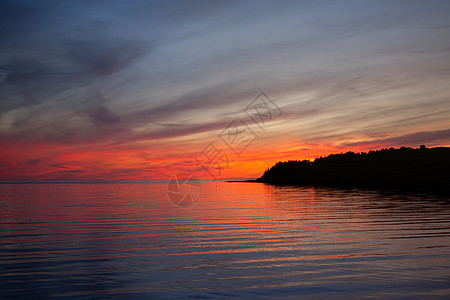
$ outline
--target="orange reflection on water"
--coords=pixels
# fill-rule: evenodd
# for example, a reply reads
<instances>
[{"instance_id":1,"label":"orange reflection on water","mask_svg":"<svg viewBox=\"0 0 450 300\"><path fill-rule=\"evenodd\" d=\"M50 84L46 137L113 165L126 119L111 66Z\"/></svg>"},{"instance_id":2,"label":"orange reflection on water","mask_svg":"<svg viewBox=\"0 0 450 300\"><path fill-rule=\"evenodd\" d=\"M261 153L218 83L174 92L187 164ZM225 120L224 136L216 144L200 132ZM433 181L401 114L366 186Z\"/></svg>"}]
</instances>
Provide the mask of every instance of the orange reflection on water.
<instances>
[{"instance_id":1,"label":"orange reflection on water","mask_svg":"<svg viewBox=\"0 0 450 300\"><path fill-rule=\"evenodd\" d=\"M124 290L152 293L159 290L171 291L180 287L180 283L189 290L195 289L221 291L237 285L252 293L261 291L262 286L271 286L278 290L284 286L313 287L343 286L349 290L356 289L355 280L362 280L373 285L372 289L378 291L380 285L395 282L402 286L425 282L436 287L437 294L443 290L448 276L449 214L448 205L433 201L425 201L423 196L393 195L370 191L304 187L280 187L254 183L219 183L202 182L202 196L197 205L187 208L176 207L168 200L166 183L66 184L46 184L0 185L0 212L1 232L0 263L8 266L8 272L0 276L6 288L16 293L29 283L42 285L53 296L61 295L61 286L69 294L98 295L100 286L105 288L104 294L117 294L117 284Z\"/></svg>"}]
</instances>

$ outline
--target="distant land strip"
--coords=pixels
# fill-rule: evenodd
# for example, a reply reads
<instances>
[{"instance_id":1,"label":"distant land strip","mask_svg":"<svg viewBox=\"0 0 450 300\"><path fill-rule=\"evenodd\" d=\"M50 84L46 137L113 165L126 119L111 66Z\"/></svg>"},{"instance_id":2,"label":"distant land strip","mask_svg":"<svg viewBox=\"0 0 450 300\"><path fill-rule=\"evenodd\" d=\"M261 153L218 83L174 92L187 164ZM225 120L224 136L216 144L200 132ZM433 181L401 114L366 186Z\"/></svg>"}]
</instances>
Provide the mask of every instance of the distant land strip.
<instances>
[{"instance_id":1,"label":"distant land strip","mask_svg":"<svg viewBox=\"0 0 450 300\"><path fill-rule=\"evenodd\" d=\"M256 180L257 182L281 185L316 185L382 187L417 189L432 189L450 191L450 147L442 147L428 148L423 145L418 148L401 147L397 149L393 148L388 148L357 153L351 152L330 155L318 158L313 161L307 160L292 160L278 163L266 170L262 176Z\"/></svg>"}]
</instances>

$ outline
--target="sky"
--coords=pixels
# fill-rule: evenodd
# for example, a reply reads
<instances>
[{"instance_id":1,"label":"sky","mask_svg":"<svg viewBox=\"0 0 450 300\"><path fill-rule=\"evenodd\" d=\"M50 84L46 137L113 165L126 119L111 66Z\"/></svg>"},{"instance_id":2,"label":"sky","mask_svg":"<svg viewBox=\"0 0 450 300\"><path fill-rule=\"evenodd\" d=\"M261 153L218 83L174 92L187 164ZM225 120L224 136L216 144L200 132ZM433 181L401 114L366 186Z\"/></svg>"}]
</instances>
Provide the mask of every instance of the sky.
<instances>
[{"instance_id":1,"label":"sky","mask_svg":"<svg viewBox=\"0 0 450 300\"><path fill-rule=\"evenodd\" d=\"M86 1L46 1L0 0L0 180L137 180L168 179L177 174L188 174L205 179L232 179L255 178L276 162L293 159L310 159L335 153L405 146L418 147L423 144L428 147L450 146L450 1L369 1L365 0L333 1L140 1L136 0Z\"/></svg>"}]
</instances>

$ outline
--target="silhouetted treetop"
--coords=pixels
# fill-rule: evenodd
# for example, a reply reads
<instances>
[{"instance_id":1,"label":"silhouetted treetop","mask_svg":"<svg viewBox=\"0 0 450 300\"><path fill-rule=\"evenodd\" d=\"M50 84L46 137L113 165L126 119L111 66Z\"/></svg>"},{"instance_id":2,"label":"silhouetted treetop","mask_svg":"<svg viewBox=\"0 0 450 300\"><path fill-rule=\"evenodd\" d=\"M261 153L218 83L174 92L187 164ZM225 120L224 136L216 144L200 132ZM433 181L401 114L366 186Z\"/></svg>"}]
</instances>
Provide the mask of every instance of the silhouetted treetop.
<instances>
[{"instance_id":1,"label":"silhouetted treetop","mask_svg":"<svg viewBox=\"0 0 450 300\"><path fill-rule=\"evenodd\" d=\"M314 161L302 160L279 162L265 171L257 181L261 182L277 184L312 185L349 185L382 186L448 188L450 180L450 148L445 147L428 148L422 145L418 149L403 147L398 149L390 148L357 153L351 151L339 154L333 154L315 159Z\"/></svg>"}]
</instances>

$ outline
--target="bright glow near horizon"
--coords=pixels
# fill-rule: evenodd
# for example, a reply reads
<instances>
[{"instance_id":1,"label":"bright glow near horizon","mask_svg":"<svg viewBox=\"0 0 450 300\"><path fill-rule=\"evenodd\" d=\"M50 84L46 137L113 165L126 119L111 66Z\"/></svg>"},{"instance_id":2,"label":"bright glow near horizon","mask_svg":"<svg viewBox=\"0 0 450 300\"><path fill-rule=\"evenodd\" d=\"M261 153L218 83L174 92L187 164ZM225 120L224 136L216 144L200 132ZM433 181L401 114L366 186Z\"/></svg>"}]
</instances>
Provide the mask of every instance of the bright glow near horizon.
<instances>
[{"instance_id":1,"label":"bright glow near horizon","mask_svg":"<svg viewBox=\"0 0 450 300\"><path fill-rule=\"evenodd\" d=\"M3 1L0 5L0 180L74 180L167 179L179 172L193 172L200 178L202 174L194 163L195 155L212 142L230 153L230 165L217 178L248 178L260 176L265 169L280 160L312 158L334 153L403 146L450 146L450 3L446 1L235 1L97 1L93 3L75 0L62 2L48 1ZM245 108L262 90L266 91L282 111L282 115L266 123L263 132L240 156L233 155L217 137L235 117L241 116Z\"/></svg>"}]
</instances>

